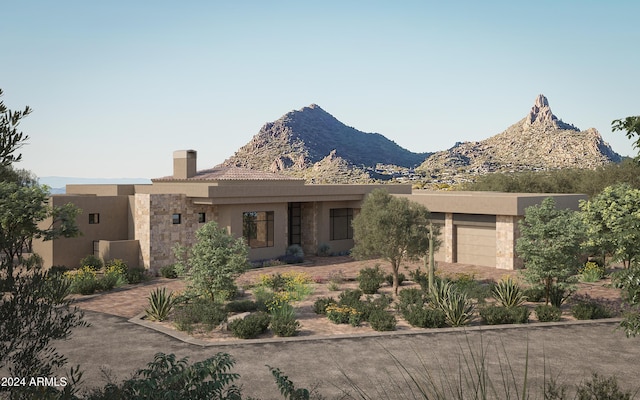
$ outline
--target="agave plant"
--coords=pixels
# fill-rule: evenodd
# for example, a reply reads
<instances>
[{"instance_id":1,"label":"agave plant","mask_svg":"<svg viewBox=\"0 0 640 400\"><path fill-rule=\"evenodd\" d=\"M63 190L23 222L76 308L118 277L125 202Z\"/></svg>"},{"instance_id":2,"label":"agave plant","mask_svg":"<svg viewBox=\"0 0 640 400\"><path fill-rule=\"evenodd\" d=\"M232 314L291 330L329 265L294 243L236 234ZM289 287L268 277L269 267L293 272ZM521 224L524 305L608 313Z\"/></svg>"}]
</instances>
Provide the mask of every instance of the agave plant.
<instances>
[{"instance_id":1,"label":"agave plant","mask_svg":"<svg viewBox=\"0 0 640 400\"><path fill-rule=\"evenodd\" d=\"M171 291L167 294L166 288L157 288L151 292L148 298L149 302L149 307L145 311L148 318L155 321L162 321L166 319L176 303L176 299Z\"/></svg>"},{"instance_id":2,"label":"agave plant","mask_svg":"<svg viewBox=\"0 0 640 400\"><path fill-rule=\"evenodd\" d=\"M492 292L493 297L503 306L507 308L517 307L523 304L527 299L519 284L510 277L508 277L500 280L493 289Z\"/></svg>"},{"instance_id":3,"label":"agave plant","mask_svg":"<svg viewBox=\"0 0 640 400\"><path fill-rule=\"evenodd\" d=\"M434 281L434 285L429 295L431 302L437 307L443 309L443 304L445 300L449 297L453 290L453 285L450 281L442 279L438 279Z\"/></svg>"}]
</instances>

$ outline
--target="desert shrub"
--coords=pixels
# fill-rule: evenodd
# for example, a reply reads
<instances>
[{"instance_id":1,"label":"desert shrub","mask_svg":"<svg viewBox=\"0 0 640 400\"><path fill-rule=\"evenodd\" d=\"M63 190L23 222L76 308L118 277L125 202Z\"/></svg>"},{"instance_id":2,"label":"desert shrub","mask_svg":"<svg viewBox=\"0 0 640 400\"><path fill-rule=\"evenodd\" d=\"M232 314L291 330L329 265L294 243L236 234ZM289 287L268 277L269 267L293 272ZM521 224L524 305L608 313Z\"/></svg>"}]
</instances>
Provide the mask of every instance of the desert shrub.
<instances>
[{"instance_id":1,"label":"desert shrub","mask_svg":"<svg viewBox=\"0 0 640 400\"><path fill-rule=\"evenodd\" d=\"M219 303L207 298L198 298L191 301L181 304L175 308L173 319L177 329L192 332L196 324L201 324L206 330L211 330L227 319L227 313L224 307Z\"/></svg>"},{"instance_id":2,"label":"desert shrub","mask_svg":"<svg viewBox=\"0 0 640 400\"><path fill-rule=\"evenodd\" d=\"M103 263L101 259L98 257L94 255L87 255L87 256L81 259L80 262L80 268L87 267L95 271L99 270L103 267Z\"/></svg>"},{"instance_id":3,"label":"desert shrub","mask_svg":"<svg viewBox=\"0 0 640 400\"><path fill-rule=\"evenodd\" d=\"M573 316L577 319L581 320L585 320L607 318L611 317L611 312L603 305L594 300L590 299L584 299L586 300L581 300L571 308L571 312Z\"/></svg>"},{"instance_id":4,"label":"desert shrub","mask_svg":"<svg viewBox=\"0 0 640 400\"><path fill-rule=\"evenodd\" d=\"M413 271L408 272L410 277L413 282L418 283L423 291L427 291L428 289L428 274L420 269L417 269Z\"/></svg>"},{"instance_id":5,"label":"desert shrub","mask_svg":"<svg viewBox=\"0 0 640 400\"><path fill-rule=\"evenodd\" d=\"M66 266L62 265L57 265L53 266L46 272L51 275L58 274L63 274L66 272L70 271L70 268Z\"/></svg>"},{"instance_id":6,"label":"desert shrub","mask_svg":"<svg viewBox=\"0 0 640 400\"><path fill-rule=\"evenodd\" d=\"M300 263L304 262L304 252L301 246L296 244L293 244L286 248L285 255L279 257L279 260L288 264L293 264Z\"/></svg>"},{"instance_id":7,"label":"desert shrub","mask_svg":"<svg viewBox=\"0 0 640 400\"><path fill-rule=\"evenodd\" d=\"M418 289L414 288L400 290L398 296L398 300L397 307L400 312L404 314L405 311L416 307L421 307L425 304L425 300L422 291Z\"/></svg>"},{"instance_id":8,"label":"desert shrub","mask_svg":"<svg viewBox=\"0 0 640 400\"><path fill-rule=\"evenodd\" d=\"M249 315L243 319L237 319L229 323L228 327L236 338L249 339L257 337L260 334L265 332L270 324L271 318L269 314L262 312L258 312Z\"/></svg>"},{"instance_id":9,"label":"desert shrub","mask_svg":"<svg viewBox=\"0 0 640 400\"><path fill-rule=\"evenodd\" d=\"M398 273L398 285L401 286L406 279L406 276L402 273ZM392 286L393 284L393 276L392 274L388 274L385 276L385 280L389 286Z\"/></svg>"},{"instance_id":10,"label":"desert shrub","mask_svg":"<svg viewBox=\"0 0 640 400\"><path fill-rule=\"evenodd\" d=\"M631 304L635 304L640 302L640 268L638 265L634 265L629 268L611 273L612 278L612 282L615 287L621 289L622 299Z\"/></svg>"},{"instance_id":11,"label":"desert shrub","mask_svg":"<svg viewBox=\"0 0 640 400\"><path fill-rule=\"evenodd\" d=\"M333 282L330 282L327 287L329 291L338 291L340 290L340 286L337 284Z\"/></svg>"},{"instance_id":12,"label":"desert shrub","mask_svg":"<svg viewBox=\"0 0 640 400\"><path fill-rule=\"evenodd\" d=\"M322 315L326 315L326 307L332 304L337 304L334 298L330 297L321 297L323 298L318 298L314 303L313 308L315 313L318 314Z\"/></svg>"},{"instance_id":13,"label":"desert shrub","mask_svg":"<svg viewBox=\"0 0 640 400\"><path fill-rule=\"evenodd\" d=\"M129 284L137 284L142 282L146 280L147 278L146 272L145 268L141 267L129 267L127 271L127 280Z\"/></svg>"},{"instance_id":14,"label":"desert shrub","mask_svg":"<svg viewBox=\"0 0 640 400\"><path fill-rule=\"evenodd\" d=\"M356 306L360 303L360 299L363 294L361 290L357 289L347 289L339 295L339 299L338 304L342 306Z\"/></svg>"},{"instance_id":15,"label":"desert shrub","mask_svg":"<svg viewBox=\"0 0 640 400\"><path fill-rule=\"evenodd\" d=\"M336 324L349 324L353 326L358 326L362 322L363 318L361 313L353 307L348 306L344 306L333 304L329 304L325 310L327 318L332 322Z\"/></svg>"},{"instance_id":16,"label":"desert shrub","mask_svg":"<svg viewBox=\"0 0 640 400\"><path fill-rule=\"evenodd\" d=\"M524 323L528 322L529 312L528 308L525 306L519 306L507 307L495 305L491 305L480 309L480 316L485 323L490 325L505 324Z\"/></svg>"},{"instance_id":17,"label":"desert shrub","mask_svg":"<svg viewBox=\"0 0 640 400\"><path fill-rule=\"evenodd\" d=\"M161 321L165 320L169 315L172 310L175 303L175 298L172 292L167 293L166 288L157 288L151 292L148 298L149 306L145 311L147 316L150 320Z\"/></svg>"},{"instance_id":18,"label":"desert shrub","mask_svg":"<svg viewBox=\"0 0 640 400\"><path fill-rule=\"evenodd\" d=\"M377 292L381 285L385 280L385 276L378 265L373 268L365 268L360 270L358 275L359 287L361 291L365 294L373 294Z\"/></svg>"},{"instance_id":19,"label":"desert shrub","mask_svg":"<svg viewBox=\"0 0 640 400\"><path fill-rule=\"evenodd\" d=\"M557 307L561 307L564 302L569 298L572 293L571 291L563 287L556 285L552 285L549 291L549 300L550 304Z\"/></svg>"},{"instance_id":20,"label":"desert shrub","mask_svg":"<svg viewBox=\"0 0 640 400\"><path fill-rule=\"evenodd\" d=\"M584 282L596 282L600 280L604 277L605 273L605 269L603 266L599 265L595 262L589 260L583 267L579 269L580 279Z\"/></svg>"},{"instance_id":21,"label":"desert shrub","mask_svg":"<svg viewBox=\"0 0 640 400\"><path fill-rule=\"evenodd\" d=\"M364 320L369 320L371 314L375 311L380 310L384 310L390 305L392 301L391 297L386 295L382 295L376 298L369 296L364 300L361 300L353 305L356 310L360 312Z\"/></svg>"},{"instance_id":22,"label":"desert shrub","mask_svg":"<svg viewBox=\"0 0 640 400\"><path fill-rule=\"evenodd\" d=\"M271 311L271 328L275 335L282 337L287 337L294 336L300 331L300 323L296 320L294 308L290 304L286 304L281 307Z\"/></svg>"},{"instance_id":23,"label":"desert shrub","mask_svg":"<svg viewBox=\"0 0 640 400\"><path fill-rule=\"evenodd\" d=\"M160 268L159 272L162 277L171 279L175 279L179 276L178 275L175 269L175 265L171 264Z\"/></svg>"},{"instance_id":24,"label":"desert shrub","mask_svg":"<svg viewBox=\"0 0 640 400\"><path fill-rule=\"evenodd\" d=\"M367 319L372 328L376 331L391 331L396 329L397 322L395 316L386 311L382 309L373 309L370 313Z\"/></svg>"},{"instance_id":25,"label":"desert shrub","mask_svg":"<svg viewBox=\"0 0 640 400\"><path fill-rule=\"evenodd\" d=\"M99 288L99 284L97 278L95 270L91 266L86 266L74 271L65 272L64 276L71 280L70 289L71 293L76 293L84 295L92 294Z\"/></svg>"},{"instance_id":26,"label":"desert shrub","mask_svg":"<svg viewBox=\"0 0 640 400\"><path fill-rule=\"evenodd\" d=\"M260 286L253 289L253 294L255 298L255 302L257 307L257 310L265 312L269 311L268 310L268 305L273 303L275 297L275 293L261 286Z\"/></svg>"},{"instance_id":27,"label":"desert shrub","mask_svg":"<svg viewBox=\"0 0 640 400\"><path fill-rule=\"evenodd\" d=\"M526 300L522 290L517 282L510 277L499 280L497 285L493 287L492 293L493 297L504 307L508 308L521 306Z\"/></svg>"},{"instance_id":28,"label":"desert shrub","mask_svg":"<svg viewBox=\"0 0 640 400\"><path fill-rule=\"evenodd\" d=\"M446 316L442 310L425 307L419 308L415 307L407 310L403 315L406 320L414 327L429 328L440 328L446 326Z\"/></svg>"},{"instance_id":29,"label":"desert shrub","mask_svg":"<svg viewBox=\"0 0 640 400\"><path fill-rule=\"evenodd\" d=\"M591 380L580 384L575 397L579 400L631 400L634 396L633 392L626 392L620 389L615 377L604 378L595 373L592 376Z\"/></svg>"},{"instance_id":30,"label":"desert shrub","mask_svg":"<svg viewBox=\"0 0 640 400\"><path fill-rule=\"evenodd\" d=\"M331 247L330 245L326 243L323 243L319 245L317 249L317 255L323 257L327 257L331 255Z\"/></svg>"},{"instance_id":31,"label":"desert shrub","mask_svg":"<svg viewBox=\"0 0 640 400\"><path fill-rule=\"evenodd\" d=\"M528 301L535 302L539 302L545 299L545 293L544 288L537 286L533 286L535 287L529 287L525 289L524 288L523 294L527 299Z\"/></svg>"},{"instance_id":32,"label":"desert shrub","mask_svg":"<svg viewBox=\"0 0 640 400\"><path fill-rule=\"evenodd\" d=\"M120 259L113 259L106 261L104 267L106 272L116 272L123 276L126 276L127 271L128 267L126 262L124 260Z\"/></svg>"},{"instance_id":33,"label":"desert shrub","mask_svg":"<svg viewBox=\"0 0 640 400\"><path fill-rule=\"evenodd\" d=\"M61 273L53 273L49 272L46 279L46 283L43 288L44 291L43 298L53 304L60 304L64 302L66 298L71 292L72 280L63 274Z\"/></svg>"},{"instance_id":34,"label":"desert shrub","mask_svg":"<svg viewBox=\"0 0 640 400\"><path fill-rule=\"evenodd\" d=\"M536 313L537 319L541 322L549 322L560 321L562 313L560 308L550 305L539 305L535 307L534 312Z\"/></svg>"},{"instance_id":35,"label":"desert shrub","mask_svg":"<svg viewBox=\"0 0 640 400\"><path fill-rule=\"evenodd\" d=\"M231 301L225 305L226 312L235 313L252 312L258 310L258 304L254 301L246 299L244 300L237 300Z\"/></svg>"},{"instance_id":36,"label":"desert shrub","mask_svg":"<svg viewBox=\"0 0 640 400\"><path fill-rule=\"evenodd\" d=\"M108 291L112 289L117 285L120 278L118 275L114 274L109 274L105 273L97 279L97 283L98 287L99 290Z\"/></svg>"}]
</instances>

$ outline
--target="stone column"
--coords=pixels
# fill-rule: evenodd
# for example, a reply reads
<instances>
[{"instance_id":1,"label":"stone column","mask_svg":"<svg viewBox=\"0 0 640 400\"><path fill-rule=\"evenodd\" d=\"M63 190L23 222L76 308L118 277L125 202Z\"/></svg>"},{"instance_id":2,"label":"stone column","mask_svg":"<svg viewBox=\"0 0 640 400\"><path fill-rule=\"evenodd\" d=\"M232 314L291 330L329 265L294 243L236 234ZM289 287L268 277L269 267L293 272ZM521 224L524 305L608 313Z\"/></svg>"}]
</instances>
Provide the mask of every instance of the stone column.
<instances>
[{"instance_id":1,"label":"stone column","mask_svg":"<svg viewBox=\"0 0 640 400\"><path fill-rule=\"evenodd\" d=\"M518 216L510 216L498 215L496 218L496 268L500 269L511 270L518 269L523 267L522 260L517 257L515 249L516 241L519 235L518 222Z\"/></svg>"},{"instance_id":2,"label":"stone column","mask_svg":"<svg viewBox=\"0 0 640 400\"><path fill-rule=\"evenodd\" d=\"M444 246L445 254L445 261L451 263L456 262L455 247L455 230L453 222L453 213L445 213L445 222L444 229L442 233L442 238L443 242L440 246Z\"/></svg>"}]
</instances>

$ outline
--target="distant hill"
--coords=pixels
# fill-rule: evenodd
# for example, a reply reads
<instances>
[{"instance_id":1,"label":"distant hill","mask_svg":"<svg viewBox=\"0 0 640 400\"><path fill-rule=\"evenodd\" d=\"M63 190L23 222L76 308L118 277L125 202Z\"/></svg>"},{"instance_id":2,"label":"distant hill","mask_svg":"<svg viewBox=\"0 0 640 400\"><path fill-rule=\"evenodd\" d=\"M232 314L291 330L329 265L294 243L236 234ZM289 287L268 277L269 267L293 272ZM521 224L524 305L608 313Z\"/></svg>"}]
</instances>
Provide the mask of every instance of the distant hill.
<instances>
[{"instance_id":1,"label":"distant hill","mask_svg":"<svg viewBox=\"0 0 640 400\"><path fill-rule=\"evenodd\" d=\"M621 156L614 152L608 143L604 142L598 131L592 127L582 132L576 127L559 119L552 113L547 98L543 95L539 95L529 113L521 120L509 127L501 133L482 141L458 143L448 150L434 153L416 169L441 182L455 183L472 180L474 175L484 174L494 172L529 171L569 168L587 168L592 169L610 162L621 162Z\"/></svg>"},{"instance_id":2,"label":"distant hill","mask_svg":"<svg viewBox=\"0 0 640 400\"><path fill-rule=\"evenodd\" d=\"M347 182L361 182L371 180L375 175L374 171L378 163L412 168L423 162L430 153L414 153L400 146L379 133L366 133L345 125L317 105L313 104L300 110L289 112L274 122L266 123L254 137L222 164L228 166L235 166L288 174L303 177L309 181L318 183Z\"/></svg>"},{"instance_id":3,"label":"distant hill","mask_svg":"<svg viewBox=\"0 0 640 400\"><path fill-rule=\"evenodd\" d=\"M150 179L142 178L85 178L67 177L50 176L46 177L40 177L38 180L40 184L49 186L51 194L64 194L66 191L66 185L69 184L149 184L151 183Z\"/></svg>"}]
</instances>

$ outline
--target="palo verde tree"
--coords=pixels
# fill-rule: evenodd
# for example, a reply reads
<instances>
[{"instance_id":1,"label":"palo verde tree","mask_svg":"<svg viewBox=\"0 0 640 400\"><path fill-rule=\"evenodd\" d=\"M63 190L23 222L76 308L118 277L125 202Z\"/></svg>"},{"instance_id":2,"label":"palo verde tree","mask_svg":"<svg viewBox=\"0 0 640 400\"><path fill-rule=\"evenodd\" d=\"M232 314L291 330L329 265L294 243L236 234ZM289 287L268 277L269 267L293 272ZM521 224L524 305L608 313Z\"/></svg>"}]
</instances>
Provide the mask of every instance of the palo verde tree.
<instances>
[{"instance_id":1,"label":"palo verde tree","mask_svg":"<svg viewBox=\"0 0 640 400\"><path fill-rule=\"evenodd\" d=\"M612 131L626 131L626 137L633 140L636 135L638 137L634 143L634 148L639 150L638 156L636 156L636 160L640 162L640 116L632 116L626 118L612 121Z\"/></svg>"},{"instance_id":2,"label":"palo verde tree","mask_svg":"<svg viewBox=\"0 0 640 400\"><path fill-rule=\"evenodd\" d=\"M32 252L31 243L34 239L50 240L55 238L77 236L79 232L75 222L78 210L74 206L52 207L47 205L48 190L35 183L32 178L26 179L21 178L24 174L14 172L12 164L20 160L22 155L15 153L29 137L17 131L16 127L22 118L30 113L28 106L23 112L12 112L0 102L0 167L5 173L0 181L0 370L8 371L10 376L26 377L49 376L66 363L65 357L55 351L52 341L68 338L73 328L84 324L81 312L70 304L64 293L65 283L59 275L49 274L42 267L41 258ZM28 388L12 388L12 396L38 397L35 393L25 394L20 392L32 390ZM44 227L44 221L51 221L50 225Z\"/></svg>"},{"instance_id":3,"label":"palo verde tree","mask_svg":"<svg viewBox=\"0 0 640 400\"><path fill-rule=\"evenodd\" d=\"M627 269L632 263L640 258L640 190L625 184L606 187L603 192L588 201L582 201L580 205L587 234L587 245L600 249L603 253L612 255L615 261L621 261Z\"/></svg>"},{"instance_id":4,"label":"palo verde tree","mask_svg":"<svg viewBox=\"0 0 640 400\"><path fill-rule=\"evenodd\" d=\"M549 303L551 291L554 287L563 288L577 272L579 265L579 257L584 236L584 228L577 212L568 209L564 210L557 209L553 198L547 198L540 204L526 208L524 218L520 223L521 236L516 243L516 250L519 256L523 259L525 266L523 273L526 280L533 284L542 286L545 291L546 303Z\"/></svg>"},{"instance_id":5,"label":"palo verde tree","mask_svg":"<svg viewBox=\"0 0 640 400\"><path fill-rule=\"evenodd\" d=\"M390 263L392 267L393 285L394 295L398 295L398 275L401 262L406 259L415 259L425 255L429 247L429 221L430 213L426 207L407 199L393 196L383 189L376 189L369 194L365 200L359 213L353 220L354 239L355 243L352 253L356 258L362 259L376 257L382 258ZM438 236L437 225L433 225L436 237Z\"/></svg>"},{"instance_id":6,"label":"palo verde tree","mask_svg":"<svg viewBox=\"0 0 640 400\"><path fill-rule=\"evenodd\" d=\"M248 250L243 238L235 238L224 228L219 226L213 221L207 223L196 231L196 242L191 248L178 245L174 250L177 259L176 268L177 273L186 278L188 285L188 291L195 296L203 296L213 300L222 301L234 295L236 291L235 279L249 267Z\"/></svg>"}]
</instances>

